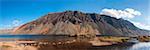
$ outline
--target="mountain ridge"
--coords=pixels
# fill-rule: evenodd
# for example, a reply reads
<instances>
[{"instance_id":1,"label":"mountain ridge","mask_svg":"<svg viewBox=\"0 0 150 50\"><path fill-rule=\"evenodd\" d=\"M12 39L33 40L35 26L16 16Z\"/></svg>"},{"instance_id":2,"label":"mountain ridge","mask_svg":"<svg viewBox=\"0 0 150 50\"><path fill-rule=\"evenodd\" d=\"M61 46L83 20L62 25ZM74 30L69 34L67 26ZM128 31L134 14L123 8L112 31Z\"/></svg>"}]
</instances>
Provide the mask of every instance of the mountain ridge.
<instances>
[{"instance_id":1,"label":"mountain ridge","mask_svg":"<svg viewBox=\"0 0 150 50\"><path fill-rule=\"evenodd\" d=\"M113 35L124 36L128 36L145 35L150 35L150 32L145 30L140 29L135 26L130 22L126 20L122 19L117 19L113 17L107 15L92 13L85 13L78 11L66 11L64 12L50 13L44 16L40 17L40 18L25 24L21 26L14 29L13 33L16 34L24 33L29 34L47 34L62 35L60 34L67 35Z\"/></svg>"}]
</instances>

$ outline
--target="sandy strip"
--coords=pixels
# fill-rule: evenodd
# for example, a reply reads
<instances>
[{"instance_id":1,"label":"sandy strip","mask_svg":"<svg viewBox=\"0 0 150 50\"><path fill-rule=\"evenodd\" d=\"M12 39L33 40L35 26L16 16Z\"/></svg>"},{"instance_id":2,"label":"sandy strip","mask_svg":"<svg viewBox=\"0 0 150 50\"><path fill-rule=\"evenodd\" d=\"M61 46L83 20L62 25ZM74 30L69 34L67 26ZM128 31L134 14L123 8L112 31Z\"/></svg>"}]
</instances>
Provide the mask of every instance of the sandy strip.
<instances>
[{"instance_id":1,"label":"sandy strip","mask_svg":"<svg viewBox=\"0 0 150 50\"><path fill-rule=\"evenodd\" d=\"M10 41L6 42L0 42L0 50L35 50L39 49L33 46L27 46L19 45L17 44L24 43L35 43L35 41Z\"/></svg>"},{"instance_id":2,"label":"sandy strip","mask_svg":"<svg viewBox=\"0 0 150 50\"><path fill-rule=\"evenodd\" d=\"M91 42L93 46L104 46L111 45L113 44L109 42L105 42L95 41L89 41L90 44Z\"/></svg>"},{"instance_id":3,"label":"sandy strip","mask_svg":"<svg viewBox=\"0 0 150 50\"><path fill-rule=\"evenodd\" d=\"M98 39L99 38L94 38L94 40L93 41L89 41L89 43L90 43L94 46L101 46L112 45L114 43L108 42L103 42Z\"/></svg>"}]
</instances>

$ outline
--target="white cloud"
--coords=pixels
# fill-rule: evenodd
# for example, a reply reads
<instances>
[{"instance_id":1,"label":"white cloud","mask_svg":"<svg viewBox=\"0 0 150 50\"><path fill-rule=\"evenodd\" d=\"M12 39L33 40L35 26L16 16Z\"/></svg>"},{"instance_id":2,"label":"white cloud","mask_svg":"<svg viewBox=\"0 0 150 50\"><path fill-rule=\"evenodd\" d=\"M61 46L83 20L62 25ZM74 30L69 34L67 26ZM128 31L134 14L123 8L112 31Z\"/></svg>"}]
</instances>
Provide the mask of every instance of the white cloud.
<instances>
[{"instance_id":1,"label":"white cloud","mask_svg":"<svg viewBox=\"0 0 150 50\"><path fill-rule=\"evenodd\" d=\"M150 42L142 42L144 43L139 43L132 46L129 50L149 50L150 48Z\"/></svg>"},{"instance_id":2,"label":"white cloud","mask_svg":"<svg viewBox=\"0 0 150 50\"><path fill-rule=\"evenodd\" d=\"M150 30L150 25L148 24L146 24L138 22L130 21L132 23L139 28L143 29Z\"/></svg>"},{"instance_id":3,"label":"white cloud","mask_svg":"<svg viewBox=\"0 0 150 50\"><path fill-rule=\"evenodd\" d=\"M131 8L127 8L123 10L111 9L103 9L101 13L102 14L109 15L116 18L129 18L130 19L135 17L136 16L140 16L141 14L142 13Z\"/></svg>"},{"instance_id":4,"label":"white cloud","mask_svg":"<svg viewBox=\"0 0 150 50\"><path fill-rule=\"evenodd\" d=\"M12 29L13 28L21 25L21 21L19 20L13 20L12 22L4 25L2 24L0 24L0 29Z\"/></svg>"},{"instance_id":5,"label":"white cloud","mask_svg":"<svg viewBox=\"0 0 150 50\"><path fill-rule=\"evenodd\" d=\"M14 20L10 23L6 24L0 24L0 29L11 29L21 25L21 21L19 20Z\"/></svg>"},{"instance_id":6,"label":"white cloud","mask_svg":"<svg viewBox=\"0 0 150 50\"><path fill-rule=\"evenodd\" d=\"M145 23L136 22L129 20L135 17L136 16L140 16L141 14L142 13L138 11L131 8L127 8L123 10L111 9L103 9L101 13L102 14L109 15L118 19L119 18L123 18L129 21L135 25L137 27L143 29L150 30L150 22L149 23L148 21L150 21L150 16L149 18L148 16L147 20L148 23L147 24Z\"/></svg>"},{"instance_id":7,"label":"white cloud","mask_svg":"<svg viewBox=\"0 0 150 50\"><path fill-rule=\"evenodd\" d=\"M124 10L133 15L141 15L141 13L140 12L130 8L127 8Z\"/></svg>"},{"instance_id":8,"label":"white cloud","mask_svg":"<svg viewBox=\"0 0 150 50\"><path fill-rule=\"evenodd\" d=\"M147 20L148 23L147 24L145 23L136 22L129 20L135 17L136 16L140 16L141 14L142 13L138 11L131 8L127 8L123 10L111 9L103 9L101 13L102 14L109 15L118 19L119 18L125 18L123 19L127 18L125 19L129 21L132 23L137 27L143 29L150 30L150 22L149 23L148 21L150 21L150 16L149 18L148 16Z\"/></svg>"},{"instance_id":9,"label":"white cloud","mask_svg":"<svg viewBox=\"0 0 150 50\"><path fill-rule=\"evenodd\" d=\"M150 16L147 18L146 19L147 22L150 26Z\"/></svg>"},{"instance_id":10,"label":"white cloud","mask_svg":"<svg viewBox=\"0 0 150 50\"><path fill-rule=\"evenodd\" d=\"M20 25L20 21L18 20L13 20L12 22L12 26L15 27Z\"/></svg>"},{"instance_id":11,"label":"white cloud","mask_svg":"<svg viewBox=\"0 0 150 50\"><path fill-rule=\"evenodd\" d=\"M11 29L13 27L9 24L7 25L0 25L0 30L3 29Z\"/></svg>"}]
</instances>

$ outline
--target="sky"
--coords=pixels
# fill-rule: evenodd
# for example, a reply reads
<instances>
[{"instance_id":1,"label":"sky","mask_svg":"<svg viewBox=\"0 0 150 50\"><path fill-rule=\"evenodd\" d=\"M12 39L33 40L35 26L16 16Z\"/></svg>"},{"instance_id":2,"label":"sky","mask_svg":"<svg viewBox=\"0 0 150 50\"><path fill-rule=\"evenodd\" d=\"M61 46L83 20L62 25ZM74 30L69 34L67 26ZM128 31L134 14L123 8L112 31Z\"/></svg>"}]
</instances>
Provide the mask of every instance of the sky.
<instances>
[{"instance_id":1,"label":"sky","mask_svg":"<svg viewBox=\"0 0 150 50\"><path fill-rule=\"evenodd\" d=\"M104 14L112 16L118 18L122 18L131 22L136 26L142 29L145 29L150 30L150 0L0 0L0 29L4 29L11 28L22 25L29 22L39 18L40 17L45 15L49 13L58 12L62 12L68 10L70 10L75 11L75 10L87 13L91 13Z\"/></svg>"}]
</instances>

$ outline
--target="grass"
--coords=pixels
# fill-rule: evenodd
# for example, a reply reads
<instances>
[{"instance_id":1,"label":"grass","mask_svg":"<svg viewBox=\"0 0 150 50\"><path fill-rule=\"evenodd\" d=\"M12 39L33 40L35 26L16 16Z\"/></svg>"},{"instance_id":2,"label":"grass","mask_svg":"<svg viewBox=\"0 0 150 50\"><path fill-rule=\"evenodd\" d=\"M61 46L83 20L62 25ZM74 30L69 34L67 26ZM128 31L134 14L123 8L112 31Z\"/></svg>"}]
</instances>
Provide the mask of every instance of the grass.
<instances>
[{"instance_id":1,"label":"grass","mask_svg":"<svg viewBox=\"0 0 150 50\"><path fill-rule=\"evenodd\" d=\"M99 40L103 41L112 42L124 42L128 40L125 40L130 38L128 37L118 37L108 36L106 37L99 37Z\"/></svg>"},{"instance_id":2,"label":"grass","mask_svg":"<svg viewBox=\"0 0 150 50\"><path fill-rule=\"evenodd\" d=\"M150 40L150 36L140 36L138 37L139 41L144 42L149 42Z\"/></svg>"},{"instance_id":3,"label":"grass","mask_svg":"<svg viewBox=\"0 0 150 50\"><path fill-rule=\"evenodd\" d=\"M99 40L106 42L104 41L109 42L126 42L131 38L133 37L121 37L109 36L105 36L103 37L99 37L98 36ZM139 36L137 37L136 38L141 42L150 42L150 36Z\"/></svg>"}]
</instances>

